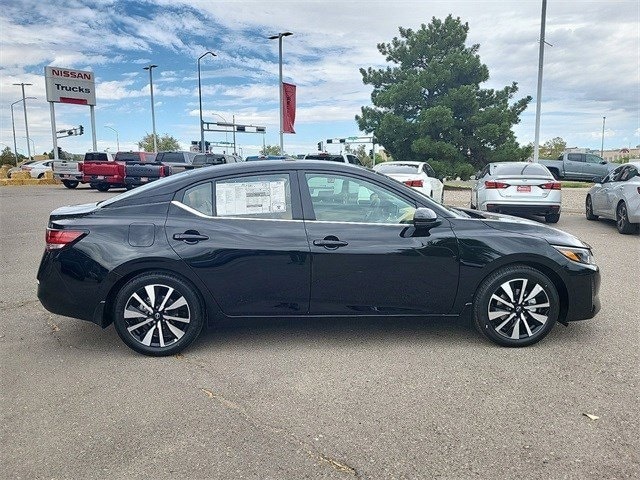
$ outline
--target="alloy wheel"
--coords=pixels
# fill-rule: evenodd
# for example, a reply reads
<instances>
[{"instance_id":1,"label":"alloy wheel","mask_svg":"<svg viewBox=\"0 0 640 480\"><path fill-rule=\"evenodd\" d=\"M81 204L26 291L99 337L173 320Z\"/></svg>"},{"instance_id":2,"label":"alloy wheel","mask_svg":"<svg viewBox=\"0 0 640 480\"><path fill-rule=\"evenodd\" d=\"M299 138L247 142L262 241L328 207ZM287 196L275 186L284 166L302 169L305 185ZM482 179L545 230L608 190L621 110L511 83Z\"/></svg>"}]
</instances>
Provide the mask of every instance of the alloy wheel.
<instances>
[{"instance_id":1,"label":"alloy wheel","mask_svg":"<svg viewBox=\"0 0 640 480\"><path fill-rule=\"evenodd\" d=\"M524 278L515 278L506 281L500 285L493 293L488 304L488 319L497 334L501 336L515 341L528 339L534 337L543 330L545 325L549 319L549 312L551 306L549 296L544 287L537 282Z\"/></svg>"},{"instance_id":2,"label":"alloy wheel","mask_svg":"<svg viewBox=\"0 0 640 480\"><path fill-rule=\"evenodd\" d=\"M140 288L130 295L125 305L123 315L126 329L135 341L147 347L158 348L168 347L176 343L186 334L192 319L192 313L187 300L181 293L172 287L162 284L149 284Z\"/></svg>"}]
</instances>

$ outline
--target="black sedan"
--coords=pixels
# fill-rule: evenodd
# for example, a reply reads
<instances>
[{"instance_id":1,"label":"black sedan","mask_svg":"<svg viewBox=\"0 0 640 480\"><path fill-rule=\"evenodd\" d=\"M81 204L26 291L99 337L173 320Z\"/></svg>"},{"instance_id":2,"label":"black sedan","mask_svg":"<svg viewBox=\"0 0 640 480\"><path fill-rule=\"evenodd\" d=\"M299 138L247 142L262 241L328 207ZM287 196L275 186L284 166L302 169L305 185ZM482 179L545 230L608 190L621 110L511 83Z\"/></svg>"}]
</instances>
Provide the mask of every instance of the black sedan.
<instances>
[{"instance_id":1,"label":"black sedan","mask_svg":"<svg viewBox=\"0 0 640 480\"><path fill-rule=\"evenodd\" d=\"M220 318L260 317L457 316L470 314L478 331L497 344L515 347L530 345L542 339L556 323L592 318L598 311L600 275L589 246L567 233L529 221L495 214L446 208L391 178L358 167L319 161L285 161L238 163L190 171L160 180L99 203L63 207L52 212L46 234L46 248L38 273L38 298L53 313L91 321L105 328L113 322L123 342L140 353L159 356L178 353L196 339L204 326Z\"/></svg>"}]
</instances>

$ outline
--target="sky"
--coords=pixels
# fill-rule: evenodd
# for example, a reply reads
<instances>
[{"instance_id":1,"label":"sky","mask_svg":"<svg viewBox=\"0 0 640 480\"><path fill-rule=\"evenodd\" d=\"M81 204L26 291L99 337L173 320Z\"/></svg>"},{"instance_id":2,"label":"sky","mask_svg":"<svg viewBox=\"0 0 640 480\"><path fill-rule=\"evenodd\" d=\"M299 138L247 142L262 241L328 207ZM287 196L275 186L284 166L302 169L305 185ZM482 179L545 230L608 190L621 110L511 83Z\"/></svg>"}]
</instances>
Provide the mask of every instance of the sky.
<instances>
[{"instance_id":1,"label":"sky","mask_svg":"<svg viewBox=\"0 0 640 480\"><path fill-rule=\"evenodd\" d=\"M381 68L387 65L376 46L398 37L398 27L417 29L435 17L444 19L449 13L469 24L468 45L480 44L479 54L491 77L482 87L498 89L517 81L519 98L530 95L534 98L514 129L521 145L534 141L540 22L542 0L363 1L215 0L152 0L130 1L86 0L3 0L0 12L0 148L14 147L10 105L23 97L18 82L32 83L26 87L27 105L29 133L36 152L41 153L52 149L50 109L46 100L44 66L94 71L96 79L96 133L98 150L117 151L115 128L119 135L120 150L137 150L137 142L152 130L149 75L142 67L154 63L153 84L157 133L173 135L185 150L199 137L197 57L210 50L218 56L205 56L200 63L204 121L225 121L266 127L267 134L237 133L238 154L255 155L263 144L279 145L278 102L278 42L266 37L288 30L294 34L283 39L283 81L297 85L296 134L284 134L285 151L292 154L313 152L320 140L362 135L354 118L363 106L371 106L371 87L363 84L359 68ZM541 102L541 142L560 136L571 146L600 150L604 129L604 149L628 148L640 144L640 0L569 1L548 0L544 68ZM57 129L85 126L85 134L58 140L63 150L79 154L92 149L89 107L55 103ZM18 152L26 154L27 142L21 101L13 107ZM232 134L210 132L204 135L208 141L232 141Z\"/></svg>"}]
</instances>

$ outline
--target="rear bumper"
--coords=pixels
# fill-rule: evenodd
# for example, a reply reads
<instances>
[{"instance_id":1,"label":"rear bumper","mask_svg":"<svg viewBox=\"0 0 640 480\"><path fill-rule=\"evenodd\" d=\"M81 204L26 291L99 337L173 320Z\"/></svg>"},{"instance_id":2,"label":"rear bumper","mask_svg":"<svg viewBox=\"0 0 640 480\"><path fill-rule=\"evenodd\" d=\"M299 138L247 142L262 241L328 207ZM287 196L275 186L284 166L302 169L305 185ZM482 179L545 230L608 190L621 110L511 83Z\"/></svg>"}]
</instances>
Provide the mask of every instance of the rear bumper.
<instances>
[{"instance_id":1,"label":"rear bumper","mask_svg":"<svg viewBox=\"0 0 640 480\"><path fill-rule=\"evenodd\" d=\"M124 181L126 185L131 185L136 186L143 185L148 183L159 179L163 177L132 177L126 176L128 177L125 177Z\"/></svg>"},{"instance_id":2,"label":"rear bumper","mask_svg":"<svg viewBox=\"0 0 640 480\"><path fill-rule=\"evenodd\" d=\"M559 214L561 210L560 205L556 204L517 204L494 202L488 202L480 208L489 212L508 214L533 215L540 215Z\"/></svg>"},{"instance_id":3,"label":"rear bumper","mask_svg":"<svg viewBox=\"0 0 640 480\"><path fill-rule=\"evenodd\" d=\"M67 180L83 182L84 178L82 174L59 174L54 172L54 178L61 180Z\"/></svg>"}]
</instances>

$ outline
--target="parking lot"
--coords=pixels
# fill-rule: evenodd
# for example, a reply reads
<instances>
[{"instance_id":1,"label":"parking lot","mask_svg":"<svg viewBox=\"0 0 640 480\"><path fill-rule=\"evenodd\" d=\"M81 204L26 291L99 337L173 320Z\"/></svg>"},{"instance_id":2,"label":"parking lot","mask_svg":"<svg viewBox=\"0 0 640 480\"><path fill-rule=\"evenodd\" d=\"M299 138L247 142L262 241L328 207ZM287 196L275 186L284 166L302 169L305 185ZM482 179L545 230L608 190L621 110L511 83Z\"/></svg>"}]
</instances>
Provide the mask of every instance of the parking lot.
<instances>
[{"instance_id":1,"label":"parking lot","mask_svg":"<svg viewBox=\"0 0 640 480\"><path fill-rule=\"evenodd\" d=\"M640 478L639 339L640 235L619 235L612 221L587 222L582 209L586 189L563 190L563 214L557 226L590 243L602 272L601 311L594 319L556 327L542 342L526 349L502 349L482 339L465 320L334 319L249 321L208 330L182 355L164 358L144 358L123 345L112 327L102 330L93 324L50 314L37 301L35 277L43 248L48 212L61 205L92 202L113 196L118 192L101 193L84 187L0 187L0 237L2 244L0 307L0 396L2 400L2 462L6 478L105 478L290 479L317 478L416 479L441 478ZM446 191L445 203L468 206L469 191Z\"/></svg>"}]
</instances>

